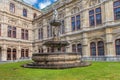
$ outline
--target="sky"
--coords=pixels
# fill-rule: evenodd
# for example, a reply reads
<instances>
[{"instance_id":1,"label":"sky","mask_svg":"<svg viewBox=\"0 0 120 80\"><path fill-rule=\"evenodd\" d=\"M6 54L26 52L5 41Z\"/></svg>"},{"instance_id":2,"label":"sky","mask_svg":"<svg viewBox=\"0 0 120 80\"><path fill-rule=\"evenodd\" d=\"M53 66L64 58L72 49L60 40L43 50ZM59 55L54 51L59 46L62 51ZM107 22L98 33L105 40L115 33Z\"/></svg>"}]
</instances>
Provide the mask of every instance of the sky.
<instances>
[{"instance_id":1,"label":"sky","mask_svg":"<svg viewBox=\"0 0 120 80\"><path fill-rule=\"evenodd\" d=\"M56 1L58 0L22 0L25 2L29 4L34 6L35 7L39 9L42 9Z\"/></svg>"}]
</instances>

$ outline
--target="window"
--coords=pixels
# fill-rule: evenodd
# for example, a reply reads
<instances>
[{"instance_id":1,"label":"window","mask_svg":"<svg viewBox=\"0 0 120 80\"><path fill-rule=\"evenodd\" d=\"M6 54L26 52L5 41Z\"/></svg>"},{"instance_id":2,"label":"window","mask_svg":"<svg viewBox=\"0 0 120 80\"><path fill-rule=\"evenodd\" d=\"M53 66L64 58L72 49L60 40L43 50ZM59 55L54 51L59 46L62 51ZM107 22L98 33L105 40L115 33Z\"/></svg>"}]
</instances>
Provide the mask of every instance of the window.
<instances>
[{"instance_id":1,"label":"window","mask_svg":"<svg viewBox=\"0 0 120 80\"><path fill-rule=\"evenodd\" d=\"M44 52L43 48L40 48L39 51L39 53L43 53Z\"/></svg>"},{"instance_id":2,"label":"window","mask_svg":"<svg viewBox=\"0 0 120 80\"><path fill-rule=\"evenodd\" d=\"M76 52L76 44L73 44L72 47L72 52Z\"/></svg>"},{"instance_id":3,"label":"window","mask_svg":"<svg viewBox=\"0 0 120 80\"><path fill-rule=\"evenodd\" d=\"M16 60L16 49L13 49L13 60Z\"/></svg>"},{"instance_id":4,"label":"window","mask_svg":"<svg viewBox=\"0 0 120 80\"><path fill-rule=\"evenodd\" d=\"M10 12L16 13L15 12L15 5L12 3L10 3L10 10L9 8Z\"/></svg>"},{"instance_id":5,"label":"window","mask_svg":"<svg viewBox=\"0 0 120 80\"><path fill-rule=\"evenodd\" d=\"M72 31L75 31L75 17L72 17Z\"/></svg>"},{"instance_id":6,"label":"window","mask_svg":"<svg viewBox=\"0 0 120 80\"><path fill-rule=\"evenodd\" d=\"M24 39L24 29L21 29L21 39Z\"/></svg>"},{"instance_id":7,"label":"window","mask_svg":"<svg viewBox=\"0 0 120 80\"><path fill-rule=\"evenodd\" d=\"M77 52L81 54L79 55L82 55L82 45L81 44L77 44Z\"/></svg>"},{"instance_id":8,"label":"window","mask_svg":"<svg viewBox=\"0 0 120 80\"><path fill-rule=\"evenodd\" d=\"M25 57L29 57L29 49L26 49L26 52Z\"/></svg>"},{"instance_id":9,"label":"window","mask_svg":"<svg viewBox=\"0 0 120 80\"><path fill-rule=\"evenodd\" d=\"M16 38L16 27L14 27L8 26L8 37L15 38Z\"/></svg>"},{"instance_id":10,"label":"window","mask_svg":"<svg viewBox=\"0 0 120 80\"><path fill-rule=\"evenodd\" d=\"M76 16L71 18L72 24L71 22L72 26L72 31L79 30L81 26L80 17L80 15L78 15Z\"/></svg>"},{"instance_id":11,"label":"window","mask_svg":"<svg viewBox=\"0 0 120 80\"><path fill-rule=\"evenodd\" d=\"M47 26L47 35L48 39L50 37L52 37L52 26Z\"/></svg>"},{"instance_id":12,"label":"window","mask_svg":"<svg viewBox=\"0 0 120 80\"><path fill-rule=\"evenodd\" d=\"M65 33L65 29L64 20L60 21L62 22L61 29L61 34L64 34Z\"/></svg>"},{"instance_id":13,"label":"window","mask_svg":"<svg viewBox=\"0 0 120 80\"><path fill-rule=\"evenodd\" d=\"M21 49L21 58L24 58L29 57L29 49Z\"/></svg>"},{"instance_id":14,"label":"window","mask_svg":"<svg viewBox=\"0 0 120 80\"><path fill-rule=\"evenodd\" d=\"M12 27L10 26L8 26L8 37L11 37L12 31Z\"/></svg>"},{"instance_id":15,"label":"window","mask_svg":"<svg viewBox=\"0 0 120 80\"><path fill-rule=\"evenodd\" d=\"M95 42L91 42L90 44L91 56L104 56L104 42L103 41L99 41L98 43L97 41L97 46ZM98 54L96 52L97 50Z\"/></svg>"},{"instance_id":16,"label":"window","mask_svg":"<svg viewBox=\"0 0 120 80\"><path fill-rule=\"evenodd\" d=\"M21 30L21 39L28 40L29 36L29 34L28 30L22 29Z\"/></svg>"},{"instance_id":17,"label":"window","mask_svg":"<svg viewBox=\"0 0 120 80\"><path fill-rule=\"evenodd\" d=\"M104 56L104 45L103 41L99 41L97 45L98 45L98 56Z\"/></svg>"},{"instance_id":18,"label":"window","mask_svg":"<svg viewBox=\"0 0 120 80\"><path fill-rule=\"evenodd\" d=\"M28 30L25 30L25 40L28 40Z\"/></svg>"},{"instance_id":19,"label":"window","mask_svg":"<svg viewBox=\"0 0 120 80\"><path fill-rule=\"evenodd\" d=\"M38 39L43 39L43 28L40 28L38 31Z\"/></svg>"},{"instance_id":20,"label":"window","mask_svg":"<svg viewBox=\"0 0 120 80\"><path fill-rule=\"evenodd\" d=\"M116 55L120 55L120 39L117 39L115 43L116 47Z\"/></svg>"},{"instance_id":21,"label":"window","mask_svg":"<svg viewBox=\"0 0 120 80\"><path fill-rule=\"evenodd\" d=\"M11 60L11 48L8 48L7 51L7 60Z\"/></svg>"},{"instance_id":22,"label":"window","mask_svg":"<svg viewBox=\"0 0 120 80\"><path fill-rule=\"evenodd\" d=\"M102 18L101 13L101 8L99 8L101 7L97 8L94 10L90 10L89 13L89 20L90 26L93 26L98 25L102 23L102 21L101 16Z\"/></svg>"},{"instance_id":23,"label":"window","mask_svg":"<svg viewBox=\"0 0 120 80\"><path fill-rule=\"evenodd\" d=\"M76 25L78 31L80 28L80 15L77 15L76 18Z\"/></svg>"},{"instance_id":24,"label":"window","mask_svg":"<svg viewBox=\"0 0 120 80\"><path fill-rule=\"evenodd\" d=\"M21 49L21 57L24 57L24 49Z\"/></svg>"},{"instance_id":25,"label":"window","mask_svg":"<svg viewBox=\"0 0 120 80\"><path fill-rule=\"evenodd\" d=\"M120 0L118 0L113 3L114 9L114 16L115 20L116 20L120 19Z\"/></svg>"},{"instance_id":26,"label":"window","mask_svg":"<svg viewBox=\"0 0 120 80\"><path fill-rule=\"evenodd\" d=\"M23 9L23 16L26 17L27 17L27 9Z\"/></svg>"},{"instance_id":27,"label":"window","mask_svg":"<svg viewBox=\"0 0 120 80\"><path fill-rule=\"evenodd\" d=\"M12 30L13 33L12 34L13 38L16 38L16 27L13 27L13 32Z\"/></svg>"},{"instance_id":28,"label":"window","mask_svg":"<svg viewBox=\"0 0 120 80\"><path fill-rule=\"evenodd\" d=\"M91 56L96 56L96 46L95 42L91 42L90 45Z\"/></svg>"}]
</instances>

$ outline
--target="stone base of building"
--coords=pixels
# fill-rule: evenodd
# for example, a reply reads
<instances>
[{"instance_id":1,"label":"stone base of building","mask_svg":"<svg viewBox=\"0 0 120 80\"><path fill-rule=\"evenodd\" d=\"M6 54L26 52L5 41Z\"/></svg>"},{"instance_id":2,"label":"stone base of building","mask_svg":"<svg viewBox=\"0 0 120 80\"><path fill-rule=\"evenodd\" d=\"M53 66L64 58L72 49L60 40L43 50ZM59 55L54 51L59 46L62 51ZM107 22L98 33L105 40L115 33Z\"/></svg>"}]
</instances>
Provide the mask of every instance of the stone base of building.
<instances>
[{"instance_id":1,"label":"stone base of building","mask_svg":"<svg viewBox=\"0 0 120 80\"><path fill-rule=\"evenodd\" d=\"M85 61L120 61L120 56L99 56L95 57L97 56L93 56L91 57L82 57L82 60Z\"/></svg>"}]
</instances>

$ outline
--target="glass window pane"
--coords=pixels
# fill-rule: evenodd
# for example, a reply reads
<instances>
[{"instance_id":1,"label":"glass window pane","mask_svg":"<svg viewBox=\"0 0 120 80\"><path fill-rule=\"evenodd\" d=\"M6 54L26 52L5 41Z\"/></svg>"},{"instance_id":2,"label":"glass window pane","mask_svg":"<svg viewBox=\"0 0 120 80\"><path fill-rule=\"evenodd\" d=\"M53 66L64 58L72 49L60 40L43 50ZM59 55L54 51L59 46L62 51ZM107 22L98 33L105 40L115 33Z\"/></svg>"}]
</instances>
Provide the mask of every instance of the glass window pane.
<instances>
[{"instance_id":1,"label":"glass window pane","mask_svg":"<svg viewBox=\"0 0 120 80\"><path fill-rule=\"evenodd\" d=\"M116 41L116 55L120 55L120 39L119 39L117 40Z\"/></svg>"},{"instance_id":2,"label":"glass window pane","mask_svg":"<svg viewBox=\"0 0 120 80\"><path fill-rule=\"evenodd\" d=\"M89 20L90 24L90 26L94 26L95 25L94 16L90 16Z\"/></svg>"},{"instance_id":3,"label":"glass window pane","mask_svg":"<svg viewBox=\"0 0 120 80\"><path fill-rule=\"evenodd\" d=\"M96 46L95 42L92 42L90 45L91 56L96 56Z\"/></svg>"},{"instance_id":4,"label":"glass window pane","mask_svg":"<svg viewBox=\"0 0 120 80\"><path fill-rule=\"evenodd\" d=\"M115 18L116 20L120 19L120 6L119 8L115 8L114 11Z\"/></svg>"},{"instance_id":5,"label":"glass window pane","mask_svg":"<svg viewBox=\"0 0 120 80\"><path fill-rule=\"evenodd\" d=\"M77 15L76 18L76 24L77 30L79 30L81 25L80 22L80 15Z\"/></svg>"},{"instance_id":6,"label":"glass window pane","mask_svg":"<svg viewBox=\"0 0 120 80\"><path fill-rule=\"evenodd\" d=\"M94 15L94 10L90 10L92 11L89 11L89 15Z\"/></svg>"},{"instance_id":7,"label":"glass window pane","mask_svg":"<svg viewBox=\"0 0 120 80\"><path fill-rule=\"evenodd\" d=\"M119 6L120 6L120 1L115 1L114 3L114 7Z\"/></svg>"},{"instance_id":8,"label":"glass window pane","mask_svg":"<svg viewBox=\"0 0 120 80\"><path fill-rule=\"evenodd\" d=\"M96 8L96 13L100 13L101 12L101 8Z\"/></svg>"},{"instance_id":9,"label":"glass window pane","mask_svg":"<svg viewBox=\"0 0 120 80\"><path fill-rule=\"evenodd\" d=\"M104 56L104 45L103 41L99 41L98 44L98 55L100 56Z\"/></svg>"},{"instance_id":10,"label":"glass window pane","mask_svg":"<svg viewBox=\"0 0 120 80\"><path fill-rule=\"evenodd\" d=\"M101 18L101 14L96 14L96 24L101 24L102 22Z\"/></svg>"}]
</instances>

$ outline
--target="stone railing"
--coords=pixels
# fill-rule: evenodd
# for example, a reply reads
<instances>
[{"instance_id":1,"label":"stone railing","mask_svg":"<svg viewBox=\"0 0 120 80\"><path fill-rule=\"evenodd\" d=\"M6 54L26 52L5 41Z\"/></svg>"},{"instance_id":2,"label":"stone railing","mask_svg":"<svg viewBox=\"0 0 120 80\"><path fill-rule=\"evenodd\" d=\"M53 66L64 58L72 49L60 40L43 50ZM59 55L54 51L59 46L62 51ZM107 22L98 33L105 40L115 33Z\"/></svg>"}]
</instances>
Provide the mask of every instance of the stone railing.
<instances>
[{"instance_id":1,"label":"stone railing","mask_svg":"<svg viewBox=\"0 0 120 80\"><path fill-rule=\"evenodd\" d=\"M120 56L99 56L95 57L97 56L93 56L91 57L82 57L82 60L85 61L120 61Z\"/></svg>"}]
</instances>

